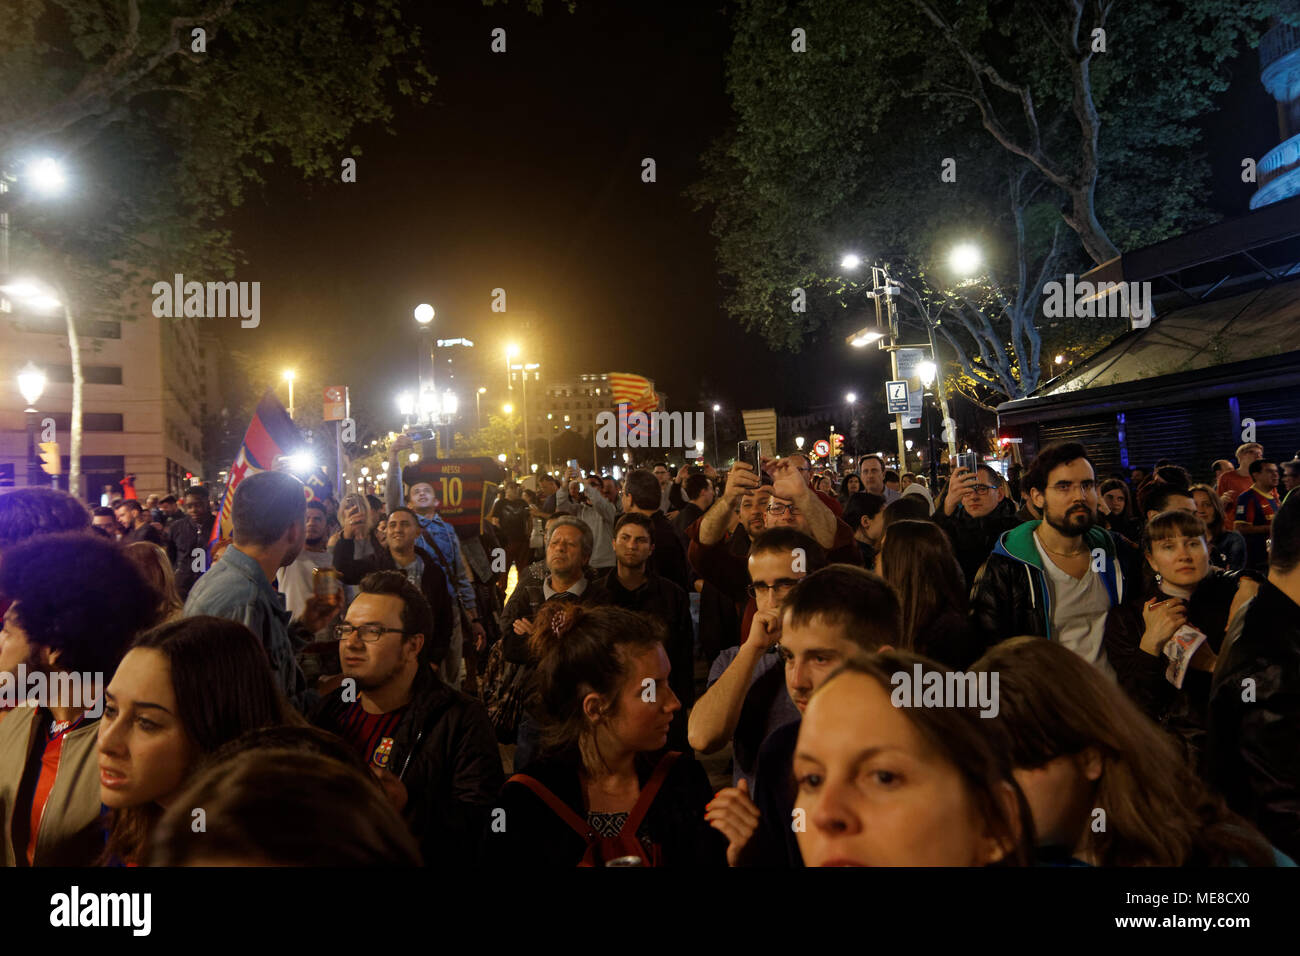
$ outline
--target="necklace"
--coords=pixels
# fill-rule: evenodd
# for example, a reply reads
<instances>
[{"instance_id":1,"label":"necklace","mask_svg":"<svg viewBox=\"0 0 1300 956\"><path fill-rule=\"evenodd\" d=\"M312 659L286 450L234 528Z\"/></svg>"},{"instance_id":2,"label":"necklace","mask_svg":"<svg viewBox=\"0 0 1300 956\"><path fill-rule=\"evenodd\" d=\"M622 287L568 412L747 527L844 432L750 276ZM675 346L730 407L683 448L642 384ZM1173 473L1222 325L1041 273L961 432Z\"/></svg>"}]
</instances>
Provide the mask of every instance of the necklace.
<instances>
[{"instance_id":1,"label":"necklace","mask_svg":"<svg viewBox=\"0 0 1300 956\"><path fill-rule=\"evenodd\" d=\"M1085 547L1072 552L1067 552L1057 551L1049 547L1043 542L1041 538L1036 535L1035 536L1040 546L1049 553L1069 558L1079 556L1088 553L1088 549Z\"/></svg>"}]
</instances>

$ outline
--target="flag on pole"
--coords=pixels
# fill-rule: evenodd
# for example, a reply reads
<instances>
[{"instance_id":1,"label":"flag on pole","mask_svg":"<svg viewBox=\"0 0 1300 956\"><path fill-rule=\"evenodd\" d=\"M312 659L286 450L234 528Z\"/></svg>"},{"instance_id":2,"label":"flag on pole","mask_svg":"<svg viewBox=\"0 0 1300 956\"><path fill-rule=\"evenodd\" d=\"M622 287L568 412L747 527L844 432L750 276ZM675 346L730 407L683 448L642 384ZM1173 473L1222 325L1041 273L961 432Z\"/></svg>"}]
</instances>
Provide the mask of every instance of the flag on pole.
<instances>
[{"instance_id":1,"label":"flag on pole","mask_svg":"<svg viewBox=\"0 0 1300 956\"><path fill-rule=\"evenodd\" d=\"M625 404L633 411L656 411L659 406L658 398L652 381L642 376L628 373L608 373L607 379L612 391L612 404L617 405Z\"/></svg>"},{"instance_id":2,"label":"flag on pole","mask_svg":"<svg viewBox=\"0 0 1300 956\"><path fill-rule=\"evenodd\" d=\"M222 497L219 517L214 522L207 546L208 559L210 563L214 548L220 540L230 541L232 534L232 514L233 498L238 484L245 478L256 473L273 469L278 458L290 452L300 444L300 433L272 389L268 389L257 406L236 458L230 469L228 478ZM309 497L312 489L306 488L306 493Z\"/></svg>"}]
</instances>

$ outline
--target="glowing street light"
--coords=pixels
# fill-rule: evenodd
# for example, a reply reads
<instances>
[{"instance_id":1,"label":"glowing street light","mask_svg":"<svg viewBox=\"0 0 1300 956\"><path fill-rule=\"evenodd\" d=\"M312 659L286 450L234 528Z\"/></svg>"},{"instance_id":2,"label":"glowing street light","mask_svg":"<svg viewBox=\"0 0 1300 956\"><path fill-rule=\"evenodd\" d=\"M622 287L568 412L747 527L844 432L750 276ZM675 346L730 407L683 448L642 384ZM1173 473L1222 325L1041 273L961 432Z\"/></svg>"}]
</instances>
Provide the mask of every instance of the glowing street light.
<instances>
[{"instance_id":1,"label":"glowing street light","mask_svg":"<svg viewBox=\"0 0 1300 956\"><path fill-rule=\"evenodd\" d=\"M503 410L504 414L508 416L513 414L513 406L508 403L503 405Z\"/></svg>"},{"instance_id":2,"label":"glowing street light","mask_svg":"<svg viewBox=\"0 0 1300 956\"><path fill-rule=\"evenodd\" d=\"M853 392L848 392L845 397L846 402L852 405L856 402L857 395Z\"/></svg>"},{"instance_id":3,"label":"glowing street light","mask_svg":"<svg viewBox=\"0 0 1300 956\"><path fill-rule=\"evenodd\" d=\"M1056 355L1054 360L1055 364L1059 365L1064 363L1064 356L1065 355L1061 354Z\"/></svg>"},{"instance_id":4,"label":"glowing street light","mask_svg":"<svg viewBox=\"0 0 1300 956\"><path fill-rule=\"evenodd\" d=\"M848 271L854 271L861 265L862 261L861 257L856 254L848 253L843 256L840 263L841 267Z\"/></svg>"},{"instance_id":5,"label":"glowing street light","mask_svg":"<svg viewBox=\"0 0 1300 956\"><path fill-rule=\"evenodd\" d=\"M934 381L937 373L937 367L934 362L927 360L918 364L917 368L917 372L925 388L929 388Z\"/></svg>"},{"instance_id":6,"label":"glowing street light","mask_svg":"<svg viewBox=\"0 0 1300 956\"><path fill-rule=\"evenodd\" d=\"M433 320L435 316L435 310L429 303L422 303L417 306L414 311L414 317L421 326L428 326Z\"/></svg>"},{"instance_id":7,"label":"glowing street light","mask_svg":"<svg viewBox=\"0 0 1300 956\"><path fill-rule=\"evenodd\" d=\"M982 257L978 247L970 243L963 243L953 248L949 256L949 266L958 276L967 277L974 275L980 268L982 261Z\"/></svg>"},{"instance_id":8,"label":"glowing street light","mask_svg":"<svg viewBox=\"0 0 1300 956\"><path fill-rule=\"evenodd\" d=\"M283 373L283 379L288 383L289 389L289 405L288 412L291 420L294 416L294 391L295 371L292 369L286 369Z\"/></svg>"},{"instance_id":9,"label":"glowing street light","mask_svg":"<svg viewBox=\"0 0 1300 956\"><path fill-rule=\"evenodd\" d=\"M505 453L501 453L497 456L499 462L503 464L507 461L507 457Z\"/></svg>"},{"instance_id":10,"label":"glowing street light","mask_svg":"<svg viewBox=\"0 0 1300 956\"><path fill-rule=\"evenodd\" d=\"M46 157L27 164L25 179L29 180L32 186L39 192L47 196L58 195L65 190L67 183L66 173L60 163L53 159Z\"/></svg>"},{"instance_id":11,"label":"glowing street light","mask_svg":"<svg viewBox=\"0 0 1300 956\"><path fill-rule=\"evenodd\" d=\"M409 462L414 463L418 461L420 457L418 453L412 452L409 456Z\"/></svg>"},{"instance_id":12,"label":"glowing street light","mask_svg":"<svg viewBox=\"0 0 1300 956\"><path fill-rule=\"evenodd\" d=\"M805 442L805 438L802 436L798 436L794 439L798 450L802 452Z\"/></svg>"},{"instance_id":13,"label":"glowing street light","mask_svg":"<svg viewBox=\"0 0 1300 956\"><path fill-rule=\"evenodd\" d=\"M866 328L864 328L847 337L847 343L851 346L857 348L862 348L868 345L879 341L884 338L883 333Z\"/></svg>"}]
</instances>

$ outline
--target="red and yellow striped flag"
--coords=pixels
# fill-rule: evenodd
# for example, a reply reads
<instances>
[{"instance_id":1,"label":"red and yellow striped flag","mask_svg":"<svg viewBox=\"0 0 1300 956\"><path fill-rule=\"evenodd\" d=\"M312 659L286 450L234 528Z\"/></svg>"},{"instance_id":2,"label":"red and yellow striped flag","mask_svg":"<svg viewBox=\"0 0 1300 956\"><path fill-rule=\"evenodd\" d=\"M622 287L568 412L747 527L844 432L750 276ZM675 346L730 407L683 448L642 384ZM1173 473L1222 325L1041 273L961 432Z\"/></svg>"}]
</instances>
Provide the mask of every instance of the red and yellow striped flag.
<instances>
[{"instance_id":1,"label":"red and yellow striped flag","mask_svg":"<svg viewBox=\"0 0 1300 956\"><path fill-rule=\"evenodd\" d=\"M642 376L628 373L608 373L607 380L611 388L613 396L612 405L627 404L630 410L648 412L657 410L659 406L656 392L652 381Z\"/></svg>"}]
</instances>

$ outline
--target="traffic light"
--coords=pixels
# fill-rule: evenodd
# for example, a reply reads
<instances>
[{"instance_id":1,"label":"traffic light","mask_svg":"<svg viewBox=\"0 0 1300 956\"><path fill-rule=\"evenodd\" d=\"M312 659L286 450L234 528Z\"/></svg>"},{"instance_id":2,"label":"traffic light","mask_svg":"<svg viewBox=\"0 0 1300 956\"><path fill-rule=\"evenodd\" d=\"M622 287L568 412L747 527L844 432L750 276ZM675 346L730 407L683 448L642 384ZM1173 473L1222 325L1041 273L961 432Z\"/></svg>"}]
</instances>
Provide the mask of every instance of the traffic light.
<instances>
[{"instance_id":1,"label":"traffic light","mask_svg":"<svg viewBox=\"0 0 1300 956\"><path fill-rule=\"evenodd\" d=\"M41 467L46 474L58 476L61 472L61 459L59 446L58 442L42 442L37 445L40 451Z\"/></svg>"},{"instance_id":2,"label":"traffic light","mask_svg":"<svg viewBox=\"0 0 1300 956\"><path fill-rule=\"evenodd\" d=\"M830 435L831 449L832 456L836 456L841 455L844 438L842 434L838 433L833 433Z\"/></svg>"}]
</instances>

